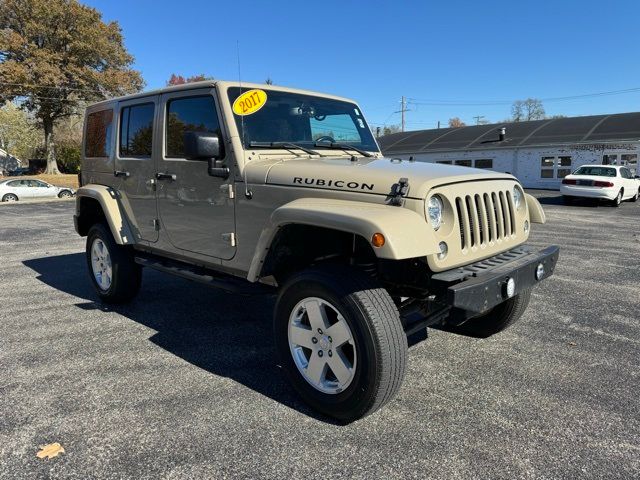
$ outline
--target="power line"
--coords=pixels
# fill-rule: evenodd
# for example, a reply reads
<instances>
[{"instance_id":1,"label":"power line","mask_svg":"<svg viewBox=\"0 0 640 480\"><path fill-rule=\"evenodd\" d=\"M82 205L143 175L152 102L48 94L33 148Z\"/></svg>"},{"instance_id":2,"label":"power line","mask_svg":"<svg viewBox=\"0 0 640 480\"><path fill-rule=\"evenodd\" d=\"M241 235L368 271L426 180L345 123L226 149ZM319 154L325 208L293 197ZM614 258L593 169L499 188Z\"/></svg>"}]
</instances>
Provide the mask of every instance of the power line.
<instances>
[{"instance_id":1,"label":"power line","mask_svg":"<svg viewBox=\"0 0 640 480\"><path fill-rule=\"evenodd\" d=\"M443 106L482 106L505 105L511 105L514 100L477 101L452 101L446 100L420 99L409 97L408 99L411 104L420 105ZM640 92L640 87L602 92L560 97L551 97L539 99L543 102L558 102L569 101L579 99L594 98L604 96L608 96Z\"/></svg>"}]
</instances>

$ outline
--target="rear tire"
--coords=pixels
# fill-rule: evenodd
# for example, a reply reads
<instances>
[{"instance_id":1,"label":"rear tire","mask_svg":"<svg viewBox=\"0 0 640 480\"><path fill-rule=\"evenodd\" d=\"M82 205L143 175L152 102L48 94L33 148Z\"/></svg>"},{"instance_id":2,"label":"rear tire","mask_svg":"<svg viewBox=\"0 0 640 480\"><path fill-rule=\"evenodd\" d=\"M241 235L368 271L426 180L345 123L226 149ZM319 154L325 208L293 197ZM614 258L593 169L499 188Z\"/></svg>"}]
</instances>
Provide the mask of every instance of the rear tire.
<instances>
[{"instance_id":1,"label":"rear tire","mask_svg":"<svg viewBox=\"0 0 640 480\"><path fill-rule=\"evenodd\" d=\"M137 294L141 285L141 266L135 263L132 248L116 244L110 231L103 223L97 223L92 226L88 233L86 247L86 259L91 280L98 295L103 302L116 304L130 302Z\"/></svg>"},{"instance_id":2,"label":"rear tire","mask_svg":"<svg viewBox=\"0 0 640 480\"><path fill-rule=\"evenodd\" d=\"M621 189L618 193L617 197L613 200L613 206L618 207L621 205L623 196L623 190Z\"/></svg>"},{"instance_id":3,"label":"rear tire","mask_svg":"<svg viewBox=\"0 0 640 480\"><path fill-rule=\"evenodd\" d=\"M469 320L463 324L449 330L465 335L480 338L486 338L496 334L504 330L513 324L522 316L529 304L531 295L531 289L527 289L510 299L495 307L487 313Z\"/></svg>"},{"instance_id":4,"label":"rear tire","mask_svg":"<svg viewBox=\"0 0 640 480\"><path fill-rule=\"evenodd\" d=\"M2 202L15 202L19 200L17 196L17 195L9 193L10 194L5 194L2 198Z\"/></svg>"},{"instance_id":5,"label":"rear tire","mask_svg":"<svg viewBox=\"0 0 640 480\"><path fill-rule=\"evenodd\" d=\"M396 307L387 291L374 280L356 269L340 266L325 266L306 270L293 275L282 288L275 307L274 328L276 347L283 367L296 391L310 406L322 413L344 422L351 422L372 413L387 403L399 391L405 372L407 357L407 341ZM314 376L314 370L321 373Z\"/></svg>"}]
</instances>

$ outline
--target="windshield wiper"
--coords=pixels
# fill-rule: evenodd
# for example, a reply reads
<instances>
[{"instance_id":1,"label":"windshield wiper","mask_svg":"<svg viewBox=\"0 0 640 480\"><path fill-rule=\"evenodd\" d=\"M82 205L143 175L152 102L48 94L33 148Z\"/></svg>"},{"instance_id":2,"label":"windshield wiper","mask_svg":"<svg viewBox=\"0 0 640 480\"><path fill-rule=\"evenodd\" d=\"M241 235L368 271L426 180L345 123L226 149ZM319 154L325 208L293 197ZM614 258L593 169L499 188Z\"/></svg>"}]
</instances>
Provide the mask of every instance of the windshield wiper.
<instances>
[{"instance_id":1,"label":"windshield wiper","mask_svg":"<svg viewBox=\"0 0 640 480\"><path fill-rule=\"evenodd\" d=\"M352 146L352 145L334 142L315 142L313 146L320 147L327 147L333 149L352 150L357 152L365 157L370 157L373 155L357 147Z\"/></svg>"},{"instance_id":2,"label":"windshield wiper","mask_svg":"<svg viewBox=\"0 0 640 480\"><path fill-rule=\"evenodd\" d=\"M260 147L281 148L289 150L294 149L298 149L303 151L308 154L313 155L321 155L317 152L312 150L298 145L294 143L284 142L269 142L251 141L250 144L251 147Z\"/></svg>"}]
</instances>

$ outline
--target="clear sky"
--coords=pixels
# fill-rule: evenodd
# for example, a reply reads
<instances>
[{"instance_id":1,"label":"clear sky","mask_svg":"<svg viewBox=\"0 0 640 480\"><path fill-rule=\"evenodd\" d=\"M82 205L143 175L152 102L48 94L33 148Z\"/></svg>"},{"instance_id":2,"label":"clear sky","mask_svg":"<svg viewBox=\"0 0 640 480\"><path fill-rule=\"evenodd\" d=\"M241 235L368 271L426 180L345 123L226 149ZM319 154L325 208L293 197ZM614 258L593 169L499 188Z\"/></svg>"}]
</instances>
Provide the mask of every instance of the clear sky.
<instances>
[{"instance_id":1,"label":"clear sky","mask_svg":"<svg viewBox=\"0 0 640 480\"><path fill-rule=\"evenodd\" d=\"M630 93L544 102L547 114L582 115L640 110L640 0L440 1L336 1L272 0L267 2L194 0L84 0L101 11L105 19L120 22L128 49L135 57L135 67L141 71L149 89L163 86L172 73L187 76L202 73L221 79L234 80L238 78L237 46L239 42L242 81L262 82L271 77L275 84L321 91L357 99L372 125L399 124L400 96L408 96L407 129L435 128L438 119L444 124L454 115L471 125L478 114L493 122L510 117L510 101L532 97L546 99L638 88Z\"/></svg>"}]
</instances>

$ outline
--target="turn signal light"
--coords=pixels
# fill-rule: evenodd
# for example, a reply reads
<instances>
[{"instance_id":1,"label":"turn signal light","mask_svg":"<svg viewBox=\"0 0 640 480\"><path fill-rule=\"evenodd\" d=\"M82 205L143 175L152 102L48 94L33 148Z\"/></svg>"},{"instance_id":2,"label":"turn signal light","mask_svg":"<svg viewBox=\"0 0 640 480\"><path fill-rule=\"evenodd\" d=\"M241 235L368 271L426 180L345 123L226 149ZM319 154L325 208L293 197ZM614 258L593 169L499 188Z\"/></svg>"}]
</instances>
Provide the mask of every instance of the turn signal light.
<instances>
[{"instance_id":1,"label":"turn signal light","mask_svg":"<svg viewBox=\"0 0 640 480\"><path fill-rule=\"evenodd\" d=\"M385 242L385 238L383 234L378 232L373 234L371 242L374 247L379 247L377 248L384 246Z\"/></svg>"},{"instance_id":2,"label":"turn signal light","mask_svg":"<svg viewBox=\"0 0 640 480\"><path fill-rule=\"evenodd\" d=\"M594 181L594 186L599 187L612 187L615 185L611 182L605 181Z\"/></svg>"}]
</instances>

